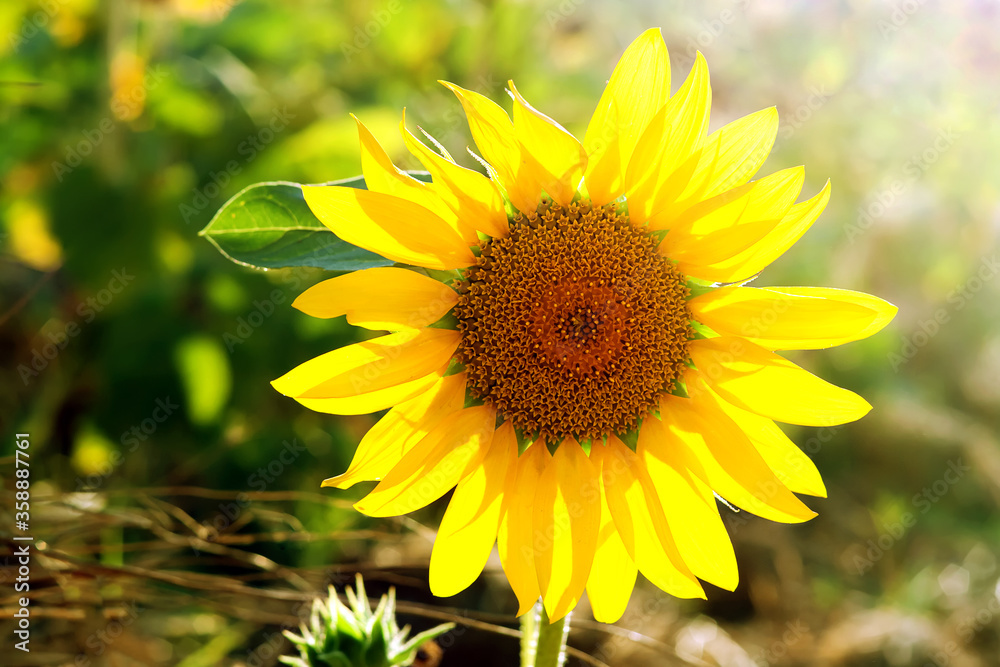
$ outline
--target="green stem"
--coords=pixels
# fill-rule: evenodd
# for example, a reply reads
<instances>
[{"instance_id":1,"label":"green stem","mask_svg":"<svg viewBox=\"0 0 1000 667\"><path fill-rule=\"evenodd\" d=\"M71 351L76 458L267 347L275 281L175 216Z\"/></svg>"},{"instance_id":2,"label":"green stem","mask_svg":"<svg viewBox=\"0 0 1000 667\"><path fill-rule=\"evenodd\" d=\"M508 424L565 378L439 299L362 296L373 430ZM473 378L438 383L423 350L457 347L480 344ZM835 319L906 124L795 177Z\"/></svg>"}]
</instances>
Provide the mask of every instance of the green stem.
<instances>
[{"instance_id":1,"label":"green stem","mask_svg":"<svg viewBox=\"0 0 1000 667\"><path fill-rule=\"evenodd\" d=\"M570 624L570 614L554 623L550 623L540 599L531 612L525 614L521 619L522 634L521 645L521 667L563 667L565 663L565 650Z\"/></svg>"}]
</instances>

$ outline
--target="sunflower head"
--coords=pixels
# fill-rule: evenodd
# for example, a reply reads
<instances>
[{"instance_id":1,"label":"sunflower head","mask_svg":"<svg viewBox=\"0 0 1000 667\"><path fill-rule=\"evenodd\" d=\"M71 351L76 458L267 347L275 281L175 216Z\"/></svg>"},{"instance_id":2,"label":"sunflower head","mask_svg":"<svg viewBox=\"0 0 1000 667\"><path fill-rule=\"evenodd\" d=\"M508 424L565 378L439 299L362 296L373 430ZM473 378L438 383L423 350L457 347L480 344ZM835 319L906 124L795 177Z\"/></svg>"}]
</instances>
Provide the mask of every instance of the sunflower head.
<instances>
[{"instance_id":1,"label":"sunflower head","mask_svg":"<svg viewBox=\"0 0 1000 667\"><path fill-rule=\"evenodd\" d=\"M479 575L495 542L523 614L541 596L550 619L562 618L587 591L596 618L611 622L622 615L638 573L678 597L704 597L700 579L731 589L737 585L736 561L715 498L776 521L797 522L815 516L794 494L826 495L817 470L774 422L825 426L857 420L871 408L860 396L827 383L777 354L781 350L824 348L864 338L882 329L896 308L868 294L828 288L744 286L804 234L829 201L829 184L800 202L805 170L798 166L754 179L773 145L778 125L775 108L760 110L708 133L711 90L706 63L699 53L688 76L671 95L669 59L659 30L649 30L628 47L609 80L581 141L526 101L511 81L512 115L480 94L446 83L464 109L487 175L460 166L444 151L431 150L400 124L404 142L431 175L428 184L396 168L367 128L358 120L366 190L329 186L304 187L305 200L317 217L341 238L396 263L332 278L307 290L293 305L316 317L346 316L351 324L388 333L309 360L272 384L310 409L341 415L389 410L364 437L348 470L323 482L340 489L368 479L380 483L356 507L373 517L411 513L456 488L441 524L431 559L430 586L437 595L457 594Z\"/></svg>"},{"instance_id":2,"label":"sunflower head","mask_svg":"<svg viewBox=\"0 0 1000 667\"><path fill-rule=\"evenodd\" d=\"M568 435L580 440L602 439L607 434L633 431L639 419L657 407L660 396L671 392L686 366L688 342L693 336L686 304L689 292L684 277L670 260L657 253L657 239L633 225L611 205L596 208L588 202L574 202L565 207L546 200L536 210L513 215L508 235L483 243L479 260L458 287L461 296L454 310L462 340L456 357L467 373L471 394L493 406L530 439L542 437L555 445Z\"/></svg>"}]
</instances>

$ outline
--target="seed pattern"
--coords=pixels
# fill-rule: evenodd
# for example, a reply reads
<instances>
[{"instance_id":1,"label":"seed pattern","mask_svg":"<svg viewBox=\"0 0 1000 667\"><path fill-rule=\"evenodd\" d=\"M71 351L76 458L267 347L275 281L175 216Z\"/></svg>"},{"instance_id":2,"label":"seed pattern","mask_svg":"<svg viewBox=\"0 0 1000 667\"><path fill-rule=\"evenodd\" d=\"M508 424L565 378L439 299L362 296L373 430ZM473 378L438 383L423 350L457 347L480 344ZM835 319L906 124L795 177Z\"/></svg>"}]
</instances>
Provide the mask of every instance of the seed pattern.
<instances>
[{"instance_id":1,"label":"seed pattern","mask_svg":"<svg viewBox=\"0 0 1000 667\"><path fill-rule=\"evenodd\" d=\"M549 201L533 213L515 215L509 235L486 242L476 266L468 270L455 311L462 337L457 359L466 366L471 391L524 431L557 442L569 434L580 440L630 432L683 373L692 331L686 301L689 290L673 263L657 254L658 240L634 226L610 206L597 208L584 201L564 208Z\"/></svg>"}]
</instances>

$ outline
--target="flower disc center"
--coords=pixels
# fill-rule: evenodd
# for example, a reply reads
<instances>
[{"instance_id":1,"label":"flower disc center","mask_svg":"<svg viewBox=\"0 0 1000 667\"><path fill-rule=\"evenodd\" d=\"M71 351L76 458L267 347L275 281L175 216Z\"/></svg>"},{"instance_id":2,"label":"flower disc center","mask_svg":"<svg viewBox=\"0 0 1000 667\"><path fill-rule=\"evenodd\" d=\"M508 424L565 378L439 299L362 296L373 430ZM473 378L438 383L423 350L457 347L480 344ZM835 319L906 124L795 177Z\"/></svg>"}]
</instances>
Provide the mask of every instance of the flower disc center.
<instances>
[{"instance_id":1,"label":"flower disc center","mask_svg":"<svg viewBox=\"0 0 1000 667\"><path fill-rule=\"evenodd\" d=\"M671 262L657 253L658 240L631 225L627 217L616 214L612 206L596 208L585 201L565 208L545 203L535 212L514 216L508 236L486 242L477 265L469 270L456 311L462 336L458 357L466 367L472 392L526 432L540 435L557 442L569 434L578 439L599 438L609 433L623 434L633 429L639 419L650 412L684 370L691 334L685 280Z\"/></svg>"}]
</instances>

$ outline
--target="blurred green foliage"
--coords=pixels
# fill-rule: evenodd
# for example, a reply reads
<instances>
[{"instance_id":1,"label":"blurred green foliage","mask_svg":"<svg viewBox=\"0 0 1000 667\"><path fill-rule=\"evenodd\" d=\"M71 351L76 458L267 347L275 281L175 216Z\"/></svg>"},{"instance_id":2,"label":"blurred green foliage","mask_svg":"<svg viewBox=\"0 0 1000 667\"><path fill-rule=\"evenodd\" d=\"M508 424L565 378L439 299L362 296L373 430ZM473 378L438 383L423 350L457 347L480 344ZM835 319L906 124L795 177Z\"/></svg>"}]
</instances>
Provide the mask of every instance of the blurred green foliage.
<instances>
[{"instance_id":1,"label":"blurred green foliage","mask_svg":"<svg viewBox=\"0 0 1000 667\"><path fill-rule=\"evenodd\" d=\"M401 110L472 167L462 148L472 143L455 99L434 81L445 78L504 102L509 77L532 103L581 136L610 69L625 46L647 26L661 25L673 59L675 89L701 48L713 75L713 126L775 103L782 118L778 144L764 171L805 163L808 197L832 178L832 203L808 235L761 277L759 284L814 284L868 290L901 306L891 329L867 341L794 359L867 397L876 409L862 422L837 429L792 429L828 480L829 500L807 500L821 515L803 526L779 526L738 514L729 518L744 576L737 594L711 592L709 603L678 603L645 589L621 623L669 645L673 654L731 665L741 650L758 664L996 664L1000 613L997 601L1000 480L1000 336L997 331L1000 110L1000 9L989 3L638 2L438 0L434 1L6 0L0 6L0 351L6 376L0 387L0 425L8 455L15 431L31 433L36 537L90 562L223 574L256 585L246 571L182 545L158 562L137 524L104 521L136 510L167 512L137 490L173 486L237 492L318 491L319 481L344 469L373 416L335 417L313 413L272 391L268 382L294 366L359 336L341 320L312 320L288 306L300 291L328 275L318 270L255 272L232 265L196 234L228 198L250 183L267 180L323 182L359 173L355 112L405 169L419 167L404 155L397 128ZM309 534L367 528L340 538L252 543L246 552L311 576L315 590L358 569L401 586L400 598L426 599L425 568L437 507L416 517L425 525L364 520L346 505L294 496L260 499L177 496L161 491L148 496L174 502L171 521L207 541L282 528ZM103 571L93 588L70 570L53 576L48 604L71 615L34 621L54 661L128 659L140 664L275 664L264 652L280 621L219 608L163 583L127 632L141 644L90 642L108 622L101 612L128 600L127 587ZM570 641L610 664L664 664L663 651L583 629ZM498 638L473 632L457 639L444 664L509 664L517 648L486 651ZM448 605L511 615L514 601L502 579L492 577ZM324 495L357 500L364 488ZM4 486L13 489L10 460L4 458ZM295 579L279 568L275 580Z\"/></svg>"}]
</instances>

